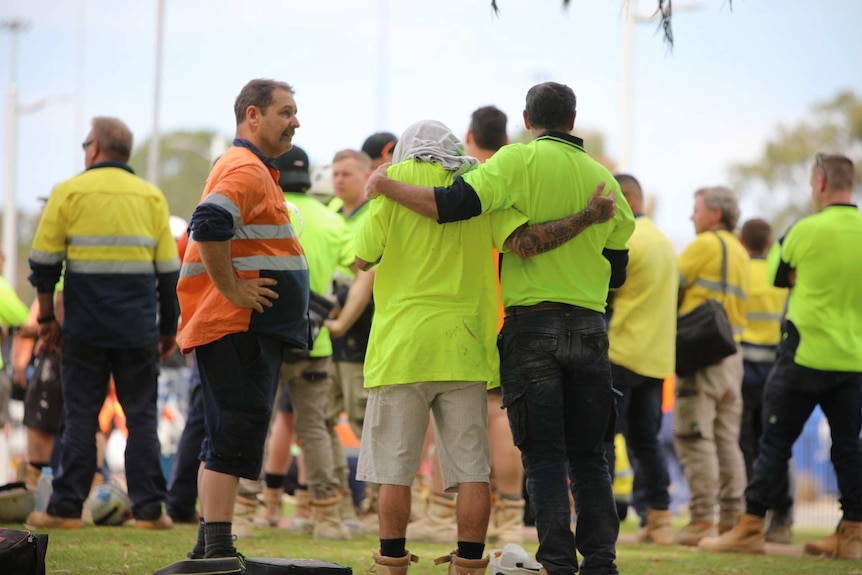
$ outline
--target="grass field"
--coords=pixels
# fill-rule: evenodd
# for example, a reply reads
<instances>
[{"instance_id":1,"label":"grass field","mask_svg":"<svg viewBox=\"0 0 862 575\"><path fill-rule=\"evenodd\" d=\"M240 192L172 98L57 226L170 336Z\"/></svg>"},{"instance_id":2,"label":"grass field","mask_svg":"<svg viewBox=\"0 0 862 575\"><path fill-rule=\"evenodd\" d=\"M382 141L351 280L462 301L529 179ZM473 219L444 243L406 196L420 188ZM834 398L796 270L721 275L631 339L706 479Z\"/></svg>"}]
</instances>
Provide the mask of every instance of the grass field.
<instances>
[{"instance_id":1,"label":"grass field","mask_svg":"<svg viewBox=\"0 0 862 575\"><path fill-rule=\"evenodd\" d=\"M75 531L51 531L47 560L47 574L143 575L183 558L193 545L196 537L196 526L178 526L169 531L142 531L127 527L97 527L90 525ZM636 525L630 520L623 524L618 553L618 567L624 575L862 575L862 563L803 557L799 547L770 547L781 553L766 555L713 554L679 546L665 547L631 544ZM356 536L349 542L317 542L306 536L279 529L257 529L255 538L239 541L237 547L246 556L320 559L350 566L357 575L363 573L372 565L371 551L378 546L376 537ZM408 546L411 552L422 559L410 568L411 575L446 575L447 565L434 566L433 559L449 552L453 546L446 546L416 543ZM825 534L821 532L796 532L793 539L796 545ZM523 547L533 555L536 550L536 543L528 540ZM23 526L7 525L6 527L23 529ZM0 574L5 575L0 564Z\"/></svg>"}]
</instances>

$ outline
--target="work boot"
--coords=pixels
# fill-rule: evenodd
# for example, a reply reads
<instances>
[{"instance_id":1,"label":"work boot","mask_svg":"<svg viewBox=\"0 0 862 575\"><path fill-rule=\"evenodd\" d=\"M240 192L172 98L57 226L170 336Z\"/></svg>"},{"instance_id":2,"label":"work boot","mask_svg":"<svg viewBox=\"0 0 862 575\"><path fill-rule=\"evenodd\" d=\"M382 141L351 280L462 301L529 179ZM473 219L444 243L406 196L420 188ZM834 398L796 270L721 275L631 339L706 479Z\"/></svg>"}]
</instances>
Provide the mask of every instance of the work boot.
<instances>
[{"instance_id":1,"label":"work boot","mask_svg":"<svg viewBox=\"0 0 862 575\"><path fill-rule=\"evenodd\" d=\"M162 514L157 519L151 520L135 519L132 526L138 529L151 530L168 530L173 528L174 526L172 519L167 514Z\"/></svg>"},{"instance_id":2,"label":"work boot","mask_svg":"<svg viewBox=\"0 0 862 575\"><path fill-rule=\"evenodd\" d=\"M699 542L698 547L705 550L719 552L765 553L764 517L743 513L734 528L717 537L706 537Z\"/></svg>"},{"instance_id":3,"label":"work boot","mask_svg":"<svg viewBox=\"0 0 862 575\"><path fill-rule=\"evenodd\" d=\"M804 546L804 554L808 555L817 556L833 557L836 555L838 546L839 536L838 530L828 536L815 541L806 543Z\"/></svg>"},{"instance_id":4,"label":"work boot","mask_svg":"<svg viewBox=\"0 0 862 575\"><path fill-rule=\"evenodd\" d=\"M254 519L257 507L257 499L254 497L250 497L242 495L237 495L235 501L232 528L232 533L239 539L246 539L254 537Z\"/></svg>"},{"instance_id":5,"label":"work boot","mask_svg":"<svg viewBox=\"0 0 862 575\"><path fill-rule=\"evenodd\" d=\"M374 566L369 570L379 575L406 575L409 566L411 562L415 563L419 561L418 557L409 553L409 551L406 552L405 556L397 558L384 556L380 555L379 550L373 552Z\"/></svg>"},{"instance_id":6,"label":"work boot","mask_svg":"<svg viewBox=\"0 0 862 575\"><path fill-rule=\"evenodd\" d=\"M675 543L687 546L696 546L703 538L718 535L717 530L714 524L708 521L691 521L678 532L674 539Z\"/></svg>"},{"instance_id":7,"label":"work boot","mask_svg":"<svg viewBox=\"0 0 862 575\"><path fill-rule=\"evenodd\" d=\"M70 518L50 515L46 512L40 511L32 511L25 520L25 525L29 530L52 529L59 529L68 530L77 529L82 527L82 522L81 518Z\"/></svg>"},{"instance_id":8,"label":"work boot","mask_svg":"<svg viewBox=\"0 0 862 575\"><path fill-rule=\"evenodd\" d=\"M282 517L282 502L283 488L275 488L265 487L262 493L263 505L262 515L255 517L255 523L264 527L278 527Z\"/></svg>"},{"instance_id":9,"label":"work boot","mask_svg":"<svg viewBox=\"0 0 862 575\"><path fill-rule=\"evenodd\" d=\"M408 524L406 534L407 540L445 544L450 543L457 537L456 522L456 503L455 498L443 494L431 493L426 508L425 514L418 520Z\"/></svg>"},{"instance_id":10,"label":"work boot","mask_svg":"<svg viewBox=\"0 0 862 575\"><path fill-rule=\"evenodd\" d=\"M840 559L862 559L862 522L855 522L843 520L839 523L838 534L838 541L836 553L836 557Z\"/></svg>"},{"instance_id":11,"label":"work boot","mask_svg":"<svg viewBox=\"0 0 862 575\"><path fill-rule=\"evenodd\" d=\"M523 498L516 499L502 498L497 497L494 503L488 528L486 540L489 545L496 545L503 546L510 543L520 545L524 542L524 524L523 520L525 503Z\"/></svg>"},{"instance_id":12,"label":"work boot","mask_svg":"<svg viewBox=\"0 0 862 575\"><path fill-rule=\"evenodd\" d=\"M449 561L449 566L448 575L483 575L487 570L489 562L489 556L482 559L465 559L458 556L455 550L448 555L435 559L434 564L438 565Z\"/></svg>"},{"instance_id":13,"label":"work boot","mask_svg":"<svg viewBox=\"0 0 862 575\"><path fill-rule=\"evenodd\" d=\"M41 469L28 464L27 464L24 481L26 488L32 491L37 491L39 477L41 476Z\"/></svg>"},{"instance_id":14,"label":"work boot","mask_svg":"<svg viewBox=\"0 0 862 575\"><path fill-rule=\"evenodd\" d=\"M672 519L670 511L648 508L646 524L640 529L637 535L637 541L640 543L652 543L658 545L670 545L674 543L674 536L671 523Z\"/></svg>"},{"instance_id":15,"label":"work boot","mask_svg":"<svg viewBox=\"0 0 862 575\"><path fill-rule=\"evenodd\" d=\"M719 520L717 528L720 535L730 531L738 524L741 512L737 511L731 511L721 510L719 514Z\"/></svg>"},{"instance_id":16,"label":"work boot","mask_svg":"<svg viewBox=\"0 0 862 575\"><path fill-rule=\"evenodd\" d=\"M313 525L312 535L315 540L350 540L351 536L349 528L343 523L340 508L340 502L341 498L340 494L336 493L332 496L327 498L314 498L311 502Z\"/></svg>"},{"instance_id":17,"label":"work boot","mask_svg":"<svg viewBox=\"0 0 862 575\"><path fill-rule=\"evenodd\" d=\"M312 511L311 506L312 495L308 489L295 489L294 496L295 501L292 515L289 521L289 529L294 532L307 534L311 534L313 529Z\"/></svg>"},{"instance_id":18,"label":"work boot","mask_svg":"<svg viewBox=\"0 0 862 575\"><path fill-rule=\"evenodd\" d=\"M348 488L340 489L341 498L340 505L340 510L343 523L348 527L351 533L357 534L362 533L362 524L357 514L352 495L352 491Z\"/></svg>"},{"instance_id":19,"label":"work boot","mask_svg":"<svg viewBox=\"0 0 862 575\"><path fill-rule=\"evenodd\" d=\"M765 534L765 539L767 543L781 544L788 545L792 543L791 521L787 514L772 512L769 517L769 524Z\"/></svg>"}]
</instances>

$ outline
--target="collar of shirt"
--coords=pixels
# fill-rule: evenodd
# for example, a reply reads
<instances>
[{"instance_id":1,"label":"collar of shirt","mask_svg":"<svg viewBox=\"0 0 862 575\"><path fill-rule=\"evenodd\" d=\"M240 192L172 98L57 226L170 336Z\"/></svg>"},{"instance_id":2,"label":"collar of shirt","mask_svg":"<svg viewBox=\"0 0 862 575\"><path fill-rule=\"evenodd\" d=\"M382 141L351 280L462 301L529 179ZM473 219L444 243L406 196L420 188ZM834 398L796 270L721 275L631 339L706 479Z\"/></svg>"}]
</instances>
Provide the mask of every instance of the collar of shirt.
<instances>
[{"instance_id":1,"label":"collar of shirt","mask_svg":"<svg viewBox=\"0 0 862 575\"><path fill-rule=\"evenodd\" d=\"M583 139L577 137L565 132L553 130L547 130L538 136L536 139L548 138L552 138L565 141L565 142L573 145L583 150L584 146Z\"/></svg>"},{"instance_id":2,"label":"collar of shirt","mask_svg":"<svg viewBox=\"0 0 862 575\"><path fill-rule=\"evenodd\" d=\"M93 164L84 171L88 171L94 169L110 167L122 169L130 173L134 174L133 169L129 165L124 162L109 160Z\"/></svg>"},{"instance_id":3,"label":"collar of shirt","mask_svg":"<svg viewBox=\"0 0 862 575\"><path fill-rule=\"evenodd\" d=\"M256 155L266 167L278 170L273 164L273 159L265 155L251 142L245 139L236 138L232 141L234 146L246 148Z\"/></svg>"}]
</instances>

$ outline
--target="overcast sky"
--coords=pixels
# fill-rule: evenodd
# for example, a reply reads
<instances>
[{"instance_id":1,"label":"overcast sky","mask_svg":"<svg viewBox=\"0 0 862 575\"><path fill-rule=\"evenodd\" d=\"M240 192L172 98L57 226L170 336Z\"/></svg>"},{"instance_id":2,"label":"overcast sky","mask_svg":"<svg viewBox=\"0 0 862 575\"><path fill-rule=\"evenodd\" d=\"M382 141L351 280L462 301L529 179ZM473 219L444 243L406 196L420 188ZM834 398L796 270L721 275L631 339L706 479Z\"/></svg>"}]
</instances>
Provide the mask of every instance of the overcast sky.
<instances>
[{"instance_id":1,"label":"overcast sky","mask_svg":"<svg viewBox=\"0 0 862 575\"><path fill-rule=\"evenodd\" d=\"M493 103L508 113L510 134L521 130L524 94L535 82L553 80L571 85L579 99L575 134L580 126L604 132L610 157L619 158L623 139L622 97L634 97L633 156L631 171L659 202L658 223L680 246L694 236L690 216L693 191L700 186L726 183L730 163L755 159L777 127L802 120L811 105L848 88L862 94L862 0L734 0L732 11L727 0L704 0L695 11L683 11L679 1L674 22L675 48L670 52L653 23L638 24L635 29L632 94L622 94L622 0L573 0L565 11L560 0L499 0L500 15L494 16L488 0L165 0L163 67L160 124L162 131L212 129L231 137L235 127L232 108L237 92L250 78L271 76L294 85L301 124L294 141L308 152L314 165L326 164L340 148L358 148L366 136L377 130L401 131L414 120L440 119L463 138L472 109ZM22 105L50 97L47 107L19 118L18 196L20 205L32 211L53 186L83 169L81 145L93 115L115 115L128 123L140 143L150 137L153 121L157 0L4 0L0 5L0 19L22 18L30 24L19 40L17 78ZM6 92L11 80L11 34L0 34L0 87ZM637 12L646 15L655 9L656 0L639 0ZM761 215L746 209L743 218ZM0 149L5 159L5 138Z\"/></svg>"}]
</instances>

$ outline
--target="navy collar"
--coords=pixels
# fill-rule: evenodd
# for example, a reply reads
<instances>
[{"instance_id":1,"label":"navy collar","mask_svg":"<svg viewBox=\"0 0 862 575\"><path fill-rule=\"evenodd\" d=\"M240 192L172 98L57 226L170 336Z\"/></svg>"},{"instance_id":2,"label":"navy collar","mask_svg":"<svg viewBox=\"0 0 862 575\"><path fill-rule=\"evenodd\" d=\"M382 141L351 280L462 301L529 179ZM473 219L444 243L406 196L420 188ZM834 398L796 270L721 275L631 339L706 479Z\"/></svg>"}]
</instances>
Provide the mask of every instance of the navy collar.
<instances>
[{"instance_id":1,"label":"navy collar","mask_svg":"<svg viewBox=\"0 0 862 575\"><path fill-rule=\"evenodd\" d=\"M87 168L86 168L85 172L93 169L106 168L110 167L122 169L132 174L136 173L131 168L127 163L113 160L108 160L96 163Z\"/></svg>"},{"instance_id":2,"label":"navy collar","mask_svg":"<svg viewBox=\"0 0 862 575\"><path fill-rule=\"evenodd\" d=\"M830 207L850 207L856 209L857 205L853 203L834 203L832 204L826 205L824 209Z\"/></svg>"},{"instance_id":3,"label":"navy collar","mask_svg":"<svg viewBox=\"0 0 862 575\"><path fill-rule=\"evenodd\" d=\"M273 158L266 156L251 142L245 139L239 138L235 138L233 141L233 145L237 147L242 147L247 149L257 156L267 168L277 169L273 164Z\"/></svg>"},{"instance_id":4,"label":"navy collar","mask_svg":"<svg viewBox=\"0 0 862 575\"><path fill-rule=\"evenodd\" d=\"M367 200L362 203L355 209L349 215L345 213L343 206L338 209L338 213L345 217L346 219L350 219L360 212L369 202L369 200Z\"/></svg>"},{"instance_id":5,"label":"navy collar","mask_svg":"<svg viewBox=\"0 0 862 575\"><path fill-rule=\"evenodd\" d=\"M536 139L551 139L560 140L576 147L584 151L584 144L583 139L577 137L565 132L553 130L547 130L538 136Z\"/></svg>"},{"instance_id":6,"label":"navy collar","mask_svg":"<svg viewBox=\"0 0 862 575\"><path fill-rule=\"evenodd\" d=\"M633 214L635 218L639 218L645 216L645 213L641 212L638 212Z\"/></svg>"}]
</instances>

